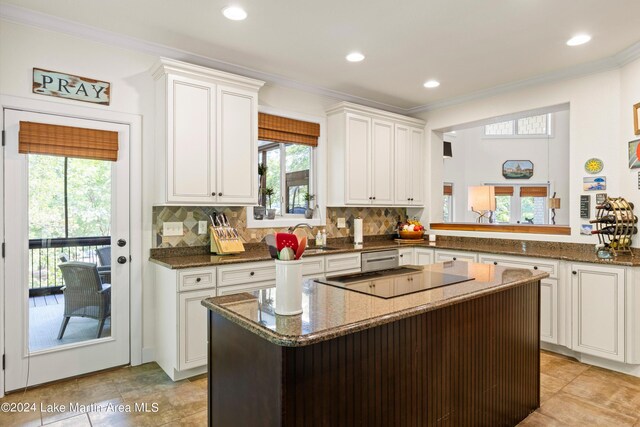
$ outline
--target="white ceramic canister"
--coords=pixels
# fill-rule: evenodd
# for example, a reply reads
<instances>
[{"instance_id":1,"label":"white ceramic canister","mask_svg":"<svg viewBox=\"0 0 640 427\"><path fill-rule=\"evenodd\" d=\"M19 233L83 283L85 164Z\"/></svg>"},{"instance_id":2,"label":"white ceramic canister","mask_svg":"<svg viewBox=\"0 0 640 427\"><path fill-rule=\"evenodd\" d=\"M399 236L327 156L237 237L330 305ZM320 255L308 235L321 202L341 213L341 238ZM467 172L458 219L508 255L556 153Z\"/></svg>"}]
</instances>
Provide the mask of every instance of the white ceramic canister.
<instances>
[{"instance_id":1,"label":"white ceramic canister","mask_svg":"<svg viewBox=\"0 0 640 427\"><path fill-rule=\"evenodd\" d=\"M275 260L276 268L276 300L275 313L281 315L296 315L302 313L302 260L287 261Z\"/></svg>"}]
</instances>

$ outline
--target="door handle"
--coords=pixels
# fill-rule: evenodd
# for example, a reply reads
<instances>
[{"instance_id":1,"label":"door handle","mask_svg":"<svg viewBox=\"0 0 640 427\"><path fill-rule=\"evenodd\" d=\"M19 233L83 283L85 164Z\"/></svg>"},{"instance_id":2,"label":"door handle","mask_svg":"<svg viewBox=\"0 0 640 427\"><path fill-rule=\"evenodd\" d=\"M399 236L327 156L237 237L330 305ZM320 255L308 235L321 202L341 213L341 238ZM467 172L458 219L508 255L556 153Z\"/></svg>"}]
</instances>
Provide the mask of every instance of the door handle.
<instances>
[{"instance_id":1,"label":"door handle","mask_svg":"<svg viewBox=\"0 0 640 427\"><path fill-rule=\"evenodd\" d=\"M120 239L117 241L117 245L120 247L122 247L126 246L127 242L125 239Z\"/></svg>"},{"instance_id":2,"label":"door handle","mask_svg":"<svg viewBox=\"0 0 640 427\"><path fill-rule=\"evenodd\" d=\"M120 264L125 264L127 262L127 258L124 256L120 256L117 258L117 262Z\"/></svg>"}]
</instances>

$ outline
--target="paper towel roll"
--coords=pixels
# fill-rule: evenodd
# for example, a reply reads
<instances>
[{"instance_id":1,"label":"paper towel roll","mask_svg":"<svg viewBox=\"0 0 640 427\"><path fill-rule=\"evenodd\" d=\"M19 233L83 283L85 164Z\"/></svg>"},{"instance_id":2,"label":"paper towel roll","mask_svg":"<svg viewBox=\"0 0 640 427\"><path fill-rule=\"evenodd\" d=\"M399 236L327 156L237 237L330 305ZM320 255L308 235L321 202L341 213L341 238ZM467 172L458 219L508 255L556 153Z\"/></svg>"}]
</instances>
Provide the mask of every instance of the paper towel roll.
<instances>
[{"instance_id":1,"label":"paper towel roll","mask_svg":"<svg viewBox=\"0 0 640 427\"><path fill-rule=\"evenodd\" d=\"M361 218L357 218L355 219L354 220L354 244L362 244L363 242L363 219Z\"/></svg>"}]
</instances>

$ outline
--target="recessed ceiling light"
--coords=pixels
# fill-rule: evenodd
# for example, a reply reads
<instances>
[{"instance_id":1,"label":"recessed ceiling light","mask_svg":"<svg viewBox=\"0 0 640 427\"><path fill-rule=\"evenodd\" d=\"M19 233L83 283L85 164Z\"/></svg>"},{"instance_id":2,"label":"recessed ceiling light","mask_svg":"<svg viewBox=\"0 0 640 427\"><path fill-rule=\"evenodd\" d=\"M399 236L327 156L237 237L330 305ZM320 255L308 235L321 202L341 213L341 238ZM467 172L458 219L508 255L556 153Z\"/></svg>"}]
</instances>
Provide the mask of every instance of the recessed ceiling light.
<instances>
[{"instance_id":1,"label":"recessed ceiling light","mask_svg":"<svg viewBox=\"0 0 640 427\"><path fill-rule=\"evenodd\" d=\"M430 80L424 83L424 85L425 88L435 88L439 86L440 84L441 83L435 80Z\"/></svg>"},{"instance_id":2,"label":"recessed ceiling light","mask_svg":"<svg viewBox=\"0 0 640 427\"><path fill-rule=\"evenodd\" d=\"M359 62L365 59L365 57L362 53L358 52L352 52L346 56L346 59L350 62Z\"/></svg>"},{"instance_id":3,"label":"recessed ceiling light","mask_svg":"<svg viewBox=\"0 0 640 427\"><path fill-rule=\"evenodd\" d=\"M573 37L565 43L569 46L576 46L584 44L590 41L591 40L591 36L586 34L580 34Z\"/></svg>"},{"instance_id":4,"label":"recessed ceiling light","mask_svg":"<svg viewBox=\"0 0 640 427\"><path fill-rule=\"evenodd\" d=\"M247 12L243 9L241 7L235 6L227 6L229 7L225 7L222 11L223 15L228 19L236 21L243 20L247 18Z\"/></svg>"}]
</instances>

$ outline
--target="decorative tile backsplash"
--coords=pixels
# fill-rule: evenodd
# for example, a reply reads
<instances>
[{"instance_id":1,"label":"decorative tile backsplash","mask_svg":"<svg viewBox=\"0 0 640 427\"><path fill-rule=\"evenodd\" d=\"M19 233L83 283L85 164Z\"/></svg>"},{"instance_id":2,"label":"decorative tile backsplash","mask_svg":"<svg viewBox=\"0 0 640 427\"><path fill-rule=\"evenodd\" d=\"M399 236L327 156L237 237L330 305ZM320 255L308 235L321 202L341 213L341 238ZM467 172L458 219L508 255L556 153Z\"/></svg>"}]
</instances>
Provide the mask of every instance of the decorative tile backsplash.
<instances>
[{"instance_id":1,"label":"decorative tile backsplash","mask_svg":"<svg viewBox=\"0 0 640 427\"><path fill-rule=\"evenodd\" d=\"M209 245L209 234L198 234L198 222L207 220L210 224L209 215L215 211L226 214L232 227L236 227L246 243L257 243L262 241L266 235L287 230L282 228L247 228L246 207L203 207L181 206L154 206L152 212L154 247L158 248L200 246ZM328 238L348 237L353 235L353 220L358 217L364 218L364 235L373 235L390 234L394 232L397 222L406 220L406 208L385 208L369 207L365 208L343 207L336 207L326 209L327 227L319 227L314 229L313 234L317 233L318 228L326 228ZM163 236L163 222L182 222L184 235L180 236ZM347 222L347 229L337 229L337 218L345 218Z\"/></svg>"}]
</instances>

